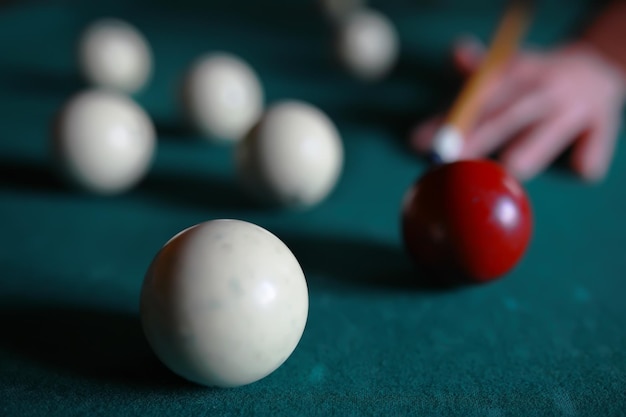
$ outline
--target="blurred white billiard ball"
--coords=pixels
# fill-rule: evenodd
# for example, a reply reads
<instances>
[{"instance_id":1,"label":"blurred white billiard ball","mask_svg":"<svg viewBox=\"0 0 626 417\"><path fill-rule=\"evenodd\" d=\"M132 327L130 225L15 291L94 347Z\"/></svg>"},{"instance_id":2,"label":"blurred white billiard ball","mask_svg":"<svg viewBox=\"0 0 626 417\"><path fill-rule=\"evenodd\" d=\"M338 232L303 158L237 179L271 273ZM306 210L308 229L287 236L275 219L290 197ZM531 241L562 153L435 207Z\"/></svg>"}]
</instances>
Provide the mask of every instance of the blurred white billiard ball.
<instances>
[{"instance_id":1,"label":"blurred white billiard ball","mask_svg":"<svg viewBox=\"0 0 626 417\"><path fill-rule=\"evenodd\" d=\"M107 18L93 22L83 32L79 42L78 53L79 67L84 77L92 86L108 88L129 94L137 92L147 84L152 72L152 54L146 38L134 27L130 24L118 19Z\"/></svg>"},{"instance_id":2,"label":"blurred white billiard ball","mask_svg":"<svg viewBox=\"0 0 626 417\"><path fill-rule=\"evenodd\" d=\"M343 166L344 154L343 145L338 131L331 119L319 109L303 101L287 100L271 105L248 136L239 144L236 154L238 173L242 184L251 195L263 202L286 207L309 207L317 204L327 197L337 183Z\"/></svg>"},{"instance_id":3,"label":"blurred white billiard ball","mask_svg":"<svg viewBox=\"0 0 626 417\"><path fill-rule=\"evenodd\" d=\"M150 345L160 360L175 373L198 384L221 387L235 387L253 383L272 373L286 361L299 343L306 325L309 304L307 284L301 267L289 248L277 237L265 229L248 222L224 219L205 222L182 231L165 244L153 261L145 277L141 296L140 311L144 332Z\"/></svg>"},{"instance_id":4,"label":"blurred white billiard ball","mask_svg":"<svg viewBox=\"0 0 626 417\"><path fill-rule=\"evenodd\" d=\"M318 4L324 16L332 21L336 21L343 18L351 13L356 11L366 6L366 0L318 0Z\"/></svg>"},{"instance_id":5,"label":"blurred white billiard ball","mask_svg":"<svg viewBox=\"0 0 626 417\"><path fill-rule=\"evenodd\" d=\"M365 81L375 81L384 78L393 68L398 58L399 52L399 37L393 23L382 13L372 10L363 9L347 15L337 26L335 44L337 57L342 65L354 76Z\"/></svg>"},{"instance_id":6,"label":"blurred white billiard ball","mask_svg":"<svg viewBox=\"0 0 626 417\"><path fill-rule=\"evenodd\" d=\"M263 110L264 95L262 86L257 75L251 66L237 56L228 53L216 52L201 57L193 63L185 78L183 88L183 104L187 118L195 128L209 140L215 142L230 143L239 141L245 135L258 119Z\"/></svg>"},{"instance_id":7,"label":"blurred white billiard ball","mask_svg":"<svg viewBox=\"0 0 626 417\"><path fill-rule=\"evenodd\" d=\"M104 89L92 89L76 94L67 102L56 117L53 129L52 144L57 165L68 181L85 190L100 194L116 194L126 191L134 186L145 176L152 162L156 146L155 128L149 116L139 105L125 95Z\"/></svg>"}]
</instances>

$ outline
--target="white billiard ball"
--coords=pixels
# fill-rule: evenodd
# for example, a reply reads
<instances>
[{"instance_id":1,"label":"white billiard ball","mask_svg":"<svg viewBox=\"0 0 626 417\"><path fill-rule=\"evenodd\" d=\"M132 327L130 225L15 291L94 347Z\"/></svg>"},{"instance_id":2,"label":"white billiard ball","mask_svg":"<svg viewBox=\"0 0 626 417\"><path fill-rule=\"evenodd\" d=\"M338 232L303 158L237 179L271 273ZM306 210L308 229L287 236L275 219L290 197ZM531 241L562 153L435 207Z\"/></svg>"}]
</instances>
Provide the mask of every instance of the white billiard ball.
<instances>
[{"instance_id":1,"label":"white billiard ball","mask_svg":"<svg viewBox=\"0 0 626 417\"><path fill-rule=\"evenodd\" d=\"M146 38L134 27L128 23L118 19L101 19L92 23L86 28L81 37L78 48L79 67L85 79L94 86L114 89L126 93L135 93L145 86L151 75L152 67L152 54Z\"/></svg>"},{"instance_id":2,"label":"white billiard ball","mask_svg":"<svg viewBox=\"0 0 626 417\"><path fill-rule=\"evenodd\" d=\"M374 81L384 78L393 68L398 58L399 52L399 38L393 23L382 13L372 10L360 10L346 16L337 27L336 42L336 52L341 64L353 75L365 81Z\"/></svg>"},{"instance_id":3,"label":"white billiard ball","mask_svg":"<svg viewBox=\"0 0 626 417\"><path fill-rule=\"evenodd\" d=\"M251 66L240 58L228 53L216 52L201 57L193 63L185 78L183 89L183 104L188 119L195 128L209 140L215 142L237 142L245 135L258 119L263 109L264 95L262 86L257 75Z\"/></svg>"},{"instance_id":4,"label":"white billiard ball","mask_svg":"<svg viewBox=\"0 0 626 417\"><path fill-rule=\"evenodd\" d=\"M238 174L243 185L252 195L267 203L288 207L310 207L322 201L332 191L338 180L343 166L344 154L342 142L338 130L328 116L312 105L300 101L288 100L271 105L247 137L239 144L236 154Z\"/></svg>"},{"instance_id":5,"label":"white billiard ball","mask_svg":"<svg viewBox=\"0 0 626 417\"><path fill-rule=\"evenodd\" d=\"M156 144L155 128L150 118L140 106L127 96L109 90L99 89L92 89L77 94L66 103L56 118L52 136L54 153L60 169L69 181L83 189L100 194L114 194L123 192L134 186L144 177L152 162Z\"/></svg>"},{"instance_id":6,"label":"white billiard ball","mask_svg":"<svg viewBox=\"0 0 626 417\"><path fill-rule=\"evenodd\" d=\"M366 5L366 0L318 0L319 5L324 16L334 21L341 19L350 14L362 8Z\"/></svg>"},{"instance_id":7,"label":"white billiard ball","mask_svg":"<svg viewBox=\"0 0 626 417\"><path fill-rule=\"evenodd\" d=\"M272 373L284 363L293 352L301 339L307 321L309 305L307 283L300 265L288 247L277 237L265 229L245 221L221 219L205 222L184 230L169 240L156 256L146 274L141 294L140 310L142 324L147 340L160 360L175 373L198 384L221 387L237 387L257 381Z\"/></svg>"}]
</instances>

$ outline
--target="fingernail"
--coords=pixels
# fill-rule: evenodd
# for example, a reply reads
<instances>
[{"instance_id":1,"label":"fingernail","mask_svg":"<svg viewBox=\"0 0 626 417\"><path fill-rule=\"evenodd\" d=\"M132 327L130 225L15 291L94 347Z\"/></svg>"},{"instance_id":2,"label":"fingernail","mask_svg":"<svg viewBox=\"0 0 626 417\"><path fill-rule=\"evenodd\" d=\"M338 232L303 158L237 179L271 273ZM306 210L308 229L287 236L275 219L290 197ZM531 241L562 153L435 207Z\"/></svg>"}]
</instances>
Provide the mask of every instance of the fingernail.
<instances>
[{"instance_id":1,"label":"fingernail","mask_svg":"<svg viewBox=\"0 0 626 417\"><path fill-rule=\"evenodd\" d=\"M607 167L601 166L595 166L588 167L582 170L581 170L580 174L585 181L592 183L596 183L600 182L605 178L607 171Z\"/></svg>"},{"instance_id":2,"label":"fingernail","mask_svg":"<svg viewBox=\"0 0 626 417\"><path fill-rule=\"evenodd\" d=\"M483 43L479 39L479 38L474 35L470 34L463 34L456 39L455 43L455 47L464 49L468 49L475 53L480 53L484 50Z\"/></svg>"}]
</instances>

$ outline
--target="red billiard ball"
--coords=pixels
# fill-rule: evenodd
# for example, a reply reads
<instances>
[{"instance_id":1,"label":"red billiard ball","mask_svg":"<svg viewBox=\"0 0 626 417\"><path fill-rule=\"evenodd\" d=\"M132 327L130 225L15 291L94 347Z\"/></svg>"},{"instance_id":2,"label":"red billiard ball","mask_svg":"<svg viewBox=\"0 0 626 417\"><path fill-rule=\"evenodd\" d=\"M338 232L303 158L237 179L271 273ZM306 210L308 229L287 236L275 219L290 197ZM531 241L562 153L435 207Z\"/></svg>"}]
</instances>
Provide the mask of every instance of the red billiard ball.
<instances>
[{"instance_id":1,"label":"red billiard ball","mask_svg":"<svg viewBox=\"0 0 626 417\"><path fill-rule=\"evenodd\" d=\"M418 265L433 273L435 277L451 282L486 282L502 276L511 270L523 256L531 237L533 224L531 207L525 191L519 182L511 176L497 163L485 160L465 160L438 166L429 171L411 187L405 198L402 214L402 232L406 249Z\"/></svg>"}]
</instances>

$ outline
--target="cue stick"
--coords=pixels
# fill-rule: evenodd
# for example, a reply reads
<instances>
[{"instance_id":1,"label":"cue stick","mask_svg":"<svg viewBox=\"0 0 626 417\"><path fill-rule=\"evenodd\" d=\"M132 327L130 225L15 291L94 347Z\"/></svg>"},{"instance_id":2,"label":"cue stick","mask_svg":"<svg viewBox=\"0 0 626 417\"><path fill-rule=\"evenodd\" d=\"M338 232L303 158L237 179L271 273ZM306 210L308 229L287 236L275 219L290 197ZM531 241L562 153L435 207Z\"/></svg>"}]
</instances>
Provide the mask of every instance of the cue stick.
<instances>
[{"instance_id":1,"label":"cue stick","mask_svg":"<svg viewBox=\"0 0 626 417\"><path fill-rule=\"evenodd\" d=\"M509 5L496 31L489 49L480 67L469 79L454 103L444 123L435 136L433 143L433 151L441 162L452 162L458 158L462 148L464 138L473 124L481 106L480 99L480 94L486 84L503 65L507 62L517 49L529 20L530 8L529 1L519 0L513 0Z\"/></svg>"}]
</instances>

